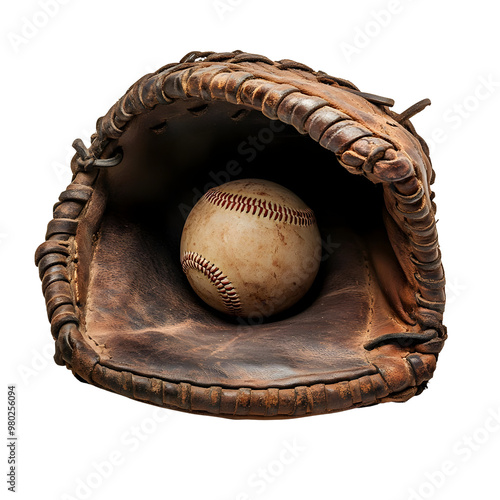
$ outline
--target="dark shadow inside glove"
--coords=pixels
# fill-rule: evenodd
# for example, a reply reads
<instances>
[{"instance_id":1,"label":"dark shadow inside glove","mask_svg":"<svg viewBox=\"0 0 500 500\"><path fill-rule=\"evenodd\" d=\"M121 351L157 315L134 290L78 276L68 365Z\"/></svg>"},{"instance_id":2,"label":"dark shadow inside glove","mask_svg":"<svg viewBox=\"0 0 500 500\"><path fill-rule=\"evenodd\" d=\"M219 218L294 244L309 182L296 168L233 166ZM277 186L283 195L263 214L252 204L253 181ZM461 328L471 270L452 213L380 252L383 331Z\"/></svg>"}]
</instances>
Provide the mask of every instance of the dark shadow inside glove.
<instances>
[{"instance_id":1,"label":"dark shadow inside glove","mask_svg":"<svg viewBox=\"0 0 500 500\"><path fill-rule=\"evenodd\" d=\"M95 243L87 296L83 301L87 335L98 345L102 365L151 377L206 386L243 387L284 387L317 382L329 383L375 373L366 356L364 344L384 334L418 330L404 306L406 280L392 249L384 223L385 210L382 187L344 170L334 155L288 125L270 120L258 112L227 103L219 103L215 106L198 101L179 101L134 119L116 146L123 150L124 159L118 166L100 174L96 190L107 194L107 204L90 206L89 212L102 211L95 219ZM280 315L269 317L257 316L243 320L228 317L206 306L191 289L179 263L179 244L183 225L190 210L208 188L241 178L267 179L283 185L298 195L315 211L323 242L320 271L312 288L298 304Z\"/></svg>"}]
</instances>

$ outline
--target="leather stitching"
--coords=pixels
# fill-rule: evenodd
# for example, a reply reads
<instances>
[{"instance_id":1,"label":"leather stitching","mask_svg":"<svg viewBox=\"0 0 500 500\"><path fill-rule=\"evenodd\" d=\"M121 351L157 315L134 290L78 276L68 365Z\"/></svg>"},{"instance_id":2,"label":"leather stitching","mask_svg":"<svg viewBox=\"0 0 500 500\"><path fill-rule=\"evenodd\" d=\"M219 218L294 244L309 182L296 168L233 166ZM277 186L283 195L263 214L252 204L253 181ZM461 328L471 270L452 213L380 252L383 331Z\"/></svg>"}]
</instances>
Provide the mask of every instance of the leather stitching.
<instances>
[{"instance_id":1,"label":"leather stitching","mask_svg":"<svg viewBox=\"0 0 500 500\"><path fill-rule=\"evenodd\" d=\"M223 209L232 210L243 213L243 212L277 221L300 226L309 226L315 224L315 217L312 209L295 209L265 200L224 192L216 188L212 188L204 196L207 201Z\"/></svg>"},{"instance_id":2,"label":"leather stitching","mask_svg":"<svg viewBox=\"0 0 500 500\"><path fill-rule=\"evenodd\" d=\"M217 289L224 304L229 313L234 314L240 314L242 310L240 298L235 288L224 273L216 266L196 252L189 251L184 253L181 263L184 273L187 273L189 269L193 269L199 271L207 277Z\"/></svg>"}]
</instances>

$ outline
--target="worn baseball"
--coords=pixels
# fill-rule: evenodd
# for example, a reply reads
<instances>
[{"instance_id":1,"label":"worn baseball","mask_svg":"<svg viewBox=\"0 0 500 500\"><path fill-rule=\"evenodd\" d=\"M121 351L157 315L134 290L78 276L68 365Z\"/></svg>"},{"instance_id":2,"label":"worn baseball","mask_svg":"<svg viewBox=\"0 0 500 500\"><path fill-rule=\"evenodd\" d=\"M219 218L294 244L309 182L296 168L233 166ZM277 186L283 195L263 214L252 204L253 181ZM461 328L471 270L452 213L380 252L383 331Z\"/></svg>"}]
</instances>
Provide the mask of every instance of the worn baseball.
<instances>
[{"instance_id":1,"label":"worn baseball","mask_svg":"<svg viewBox=\"0 0 500 500\"><path fill-rule=\"evenodd\" d=\"M187 218L181 238L180 253L182 267L192 288L207 304L218 310L234 316L248 317L252 316L267 317L285 310L301 299L311 286L317 274L321 259L321 238L313 211L294 193L280 185L269 181L256 179L244 179L230 182L209 190L196 204Z\"/></svg>"}]
</instances>

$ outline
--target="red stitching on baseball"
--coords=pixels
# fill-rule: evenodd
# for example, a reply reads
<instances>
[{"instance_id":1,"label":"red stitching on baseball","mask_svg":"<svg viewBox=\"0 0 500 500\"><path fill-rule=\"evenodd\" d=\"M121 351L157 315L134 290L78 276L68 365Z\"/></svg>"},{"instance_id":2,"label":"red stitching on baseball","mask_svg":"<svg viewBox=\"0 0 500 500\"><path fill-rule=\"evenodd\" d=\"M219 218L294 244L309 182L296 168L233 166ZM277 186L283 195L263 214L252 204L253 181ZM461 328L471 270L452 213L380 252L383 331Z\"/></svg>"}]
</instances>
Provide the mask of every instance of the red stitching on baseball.
<instances>
[{"instance_id":1,"label":"red stitching on baseball","mask_svg":"<svg viewBox=\"0 0 500 500\"><path fill-rule=\"evenodd\" d=\"M240 299L238 293L228 278L224 275L220 269L196 252L188 251L184 253L181 263L184 273L187 273L188 269L194 269L204 274L216 287L229 313L238 314L242 312Z\"/></svg>"},{"instance_id":2,"label":"red stitching on baseball","mask_svg":"<svg viewBox=\"0 0 500 500\"><path fill-rule=\"evenodd\" d=\"M223 209L249 213L259 216L265 217L294 225L303 226L313 225L315 222L314 212L310 209L300 210L294 209L264 200L256 198L238 197L234 194L221 191L217 188L211 188L204 196L207 201Z\"/></svg>"}]
</instances>

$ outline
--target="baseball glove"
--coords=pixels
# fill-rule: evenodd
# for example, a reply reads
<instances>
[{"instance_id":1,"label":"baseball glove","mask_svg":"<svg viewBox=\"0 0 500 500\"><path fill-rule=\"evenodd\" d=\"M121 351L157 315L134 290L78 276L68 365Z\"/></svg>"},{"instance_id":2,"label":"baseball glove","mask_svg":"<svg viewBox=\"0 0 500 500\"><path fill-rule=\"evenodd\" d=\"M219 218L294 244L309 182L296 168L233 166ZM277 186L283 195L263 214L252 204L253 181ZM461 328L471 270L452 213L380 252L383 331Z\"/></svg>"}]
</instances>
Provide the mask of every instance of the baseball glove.
<instances>
[{"instance_id":1,"label":"baseball glove","mask_svg":"<svg viewBox=\"0 0 500 500\"><path fill-rule=\"evenodd\" d=\"M99 121L88 150L80 139L74 142L76 153L72 161L73 180L57 201L44 241L35 252L56 349L55 362L70 369L78 379L131 398L172 409L233 418L285 418L327 413L389 401L405 401L424 390L433 373L447 333L442 321L445 302L444 277L436 229L434 195L430 187L434 178L427 147L408 120L431 102L423 100L399 115L391 110L393 100L359 91L353 84L290 60L272 61L263 56L236 51L228 53L194 52L136 81ZM210 187L240 178L262 178L287 186L314 210L323 241L320 270L312 288L295 306L274 318L229 318L207 307L190 288L179 263L179 241L185 219L195 203Z\"/></svg>"}]
</instances>

